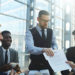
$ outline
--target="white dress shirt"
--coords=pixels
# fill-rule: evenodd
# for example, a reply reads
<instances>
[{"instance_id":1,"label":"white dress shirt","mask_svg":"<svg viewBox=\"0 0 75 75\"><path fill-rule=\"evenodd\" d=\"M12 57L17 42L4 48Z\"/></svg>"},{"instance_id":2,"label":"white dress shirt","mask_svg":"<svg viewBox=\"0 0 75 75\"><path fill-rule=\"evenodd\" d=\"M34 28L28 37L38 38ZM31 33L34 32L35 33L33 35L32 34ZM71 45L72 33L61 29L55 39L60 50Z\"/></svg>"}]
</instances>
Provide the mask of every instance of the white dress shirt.
<instances>
[{"instance_id":1,"label":"white dress shirt","mask_svg":"<svg viewBox=\"0 0 75 75\"><path fill-rule=\"evenodd\" d=\"M25 37L26 43L26 48L29 53L37 55L42 54L42 50L43 48L42 47L38 47L34 46L34 42L32 34L30 30L29 29L26 33L26 39ZM54 32L52 35L52 49L57 49L58 47L57 46L56 39L54 35ZM39 25L37 25L36 28L40 35L41 36L42 36L41 27L40 29ZM45 35L47 38L47 29L45 29Z\"/></svg>"},{"instance_id":2,"label":"white dress shirt","mask_svg":"<svg viewBox=\"0 0 75 75\"><path fill-rule=\"evenodd\" d=\"M8 59L8 63L10 63L10 53L9 48L7 53ZM3 54L4 62L5 60L5 56L6 48L5 50L2 46Z\"/></svg>"},{"instance_id":3,"label":"white dress shirt","mask_svg":"<svg viewBox=\"0 0 75 75\"><path fill-rule=\"evenodd\" d=\"M10 63L10 53L9 48L7 53L8 59L8 63ZM5 50L2 46L3 54L4 62L5 60L5 56L6 48ZM10 71L6 71L8 72L3 72L6 73L9 75Z\"/></svg>"}]
</instances>

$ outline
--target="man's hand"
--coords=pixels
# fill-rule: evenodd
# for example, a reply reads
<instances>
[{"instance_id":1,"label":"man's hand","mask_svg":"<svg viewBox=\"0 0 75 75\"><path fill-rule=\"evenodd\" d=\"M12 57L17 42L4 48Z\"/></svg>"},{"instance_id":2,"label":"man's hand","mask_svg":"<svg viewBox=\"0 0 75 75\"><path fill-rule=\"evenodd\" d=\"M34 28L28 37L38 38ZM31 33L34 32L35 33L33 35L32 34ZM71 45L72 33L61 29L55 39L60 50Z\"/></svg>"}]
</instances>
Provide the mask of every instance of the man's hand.
<instances>
[{"instance_id":1,"label":"man's hand","mask_svg":"<svg viewBox=\"0 0 75 75\"><path fill-rule=\"evenodd\" d=\"M17 73L21 73L20 66L19 68L19 63L15 63L13 62L9 64L13 67L11 68L14 69Z\"/></svg>"},{"instance_id":2,"label":"man's hand","mask_svg":"<svg viewBox=\"0 0 75 75\"><path fill-rule=\"evenodd\" d=\"M75 68L75 63L71 62L73 61L68 61L65 63L67 63L73 68Z\"/></svg>"},{"instance_id":3,"label":"man's hand","mask_svg":"<svg viewBox=\"0 0 75 75\"><path fill-rule=\"evenodd\" d=\"M20 74L16 73L14 69L12 69L9 75L18 75Z\"/></svg>"},{"instance_id":4,"label":"man's hand","mask_svg":"<svg viewBox=\"0 0 75 75\"><path fill-rule=\"evenodd\" d=\"M16 73L20 74L21 72L19 65L17 65L13 68L16 72Z\"/></svg>"},{"instance_id":5,"label":"man's hand","mask_svg":"<svg viewBox=\"0 0 75 75\"><path fill-rule=\"evenodd\" d=\"M51 48L45 48L41 51L45 52L48 56L54 56L54 54Z\"/></svg>"},{"instance_id":6,"label":"man's hand","mask_svg":"<svg viewBox=\"0 0 75 75\"><path fill-rule=\"evenodd\" d=\"M1 67L0 68L0 72L4 72L10 70L11 69L11 65L10 64L6 64Z\"/></svg>"},{"instance_id":7,"label":"man's hand","mask_svg":"<svg viewBox=\"0 0 75 75\"><path fill-rule=\"evenodd\" d=\"M73 75L74 72L70 72L69 75Z\"/></svg>"}]
</instances>

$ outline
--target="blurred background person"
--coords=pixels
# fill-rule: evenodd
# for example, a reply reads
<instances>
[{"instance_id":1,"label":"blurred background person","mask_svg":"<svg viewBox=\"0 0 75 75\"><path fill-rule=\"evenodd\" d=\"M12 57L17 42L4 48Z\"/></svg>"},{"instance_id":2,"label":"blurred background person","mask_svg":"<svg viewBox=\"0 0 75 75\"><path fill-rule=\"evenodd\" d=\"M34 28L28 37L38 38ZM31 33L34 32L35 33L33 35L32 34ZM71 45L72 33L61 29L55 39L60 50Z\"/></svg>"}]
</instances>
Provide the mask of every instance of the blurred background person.
<instances>
[{"instance_id":1,"label":"blurred background person","mask_svg":"<svg viewBox=\"0 0 75 75\"><path fill-rule=\"evenodd\" d=\"M70 61L74 62L75 64L75 46L68 48L66 54L67 59ZM68 70L64 70L66 71L62 71L62 75L67 75L71 72ZM75 29L72 33L73 37L74 35L74 41L75 39ZM73 71L74 71L74 70L73 69Z\"/></svg>"}]
</instances>

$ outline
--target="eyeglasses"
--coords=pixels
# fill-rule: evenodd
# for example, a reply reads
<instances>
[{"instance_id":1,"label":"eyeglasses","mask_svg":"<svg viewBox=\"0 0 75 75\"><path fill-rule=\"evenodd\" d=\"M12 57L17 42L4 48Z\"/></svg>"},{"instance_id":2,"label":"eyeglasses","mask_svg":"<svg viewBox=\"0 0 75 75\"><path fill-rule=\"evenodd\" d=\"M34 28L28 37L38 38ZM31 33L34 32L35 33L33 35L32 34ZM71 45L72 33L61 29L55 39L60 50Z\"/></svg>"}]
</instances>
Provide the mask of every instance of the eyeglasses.
<instances>
[{"instance_id":1,"label":"eyeglasses","mask_svg":"<svg viewBox=\"0 0 75 75\"><path fill-rule=\"evenodd\" d=\"M51 20L46 20L41 18L40 17L41 21L45 22L49 22Z\"/></svg>"}]
</instances>

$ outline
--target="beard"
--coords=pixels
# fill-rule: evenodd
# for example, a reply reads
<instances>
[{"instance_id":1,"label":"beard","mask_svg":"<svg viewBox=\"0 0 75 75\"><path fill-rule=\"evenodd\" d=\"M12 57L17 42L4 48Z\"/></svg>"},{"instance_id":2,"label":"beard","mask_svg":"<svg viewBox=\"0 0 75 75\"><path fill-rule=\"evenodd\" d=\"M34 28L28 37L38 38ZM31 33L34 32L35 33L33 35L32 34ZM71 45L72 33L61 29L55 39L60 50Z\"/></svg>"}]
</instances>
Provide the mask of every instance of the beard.
<instances>
[{"instance_id":1,"label":"beard","mask_svg":"<svg viewBox=\"0 0 75 75\"><path fill-rule=\"evenodd\" d=\"M8 49L11 45L11 43L2 43L2 46L6 49Z\"/></svg>"}]
</instances>

